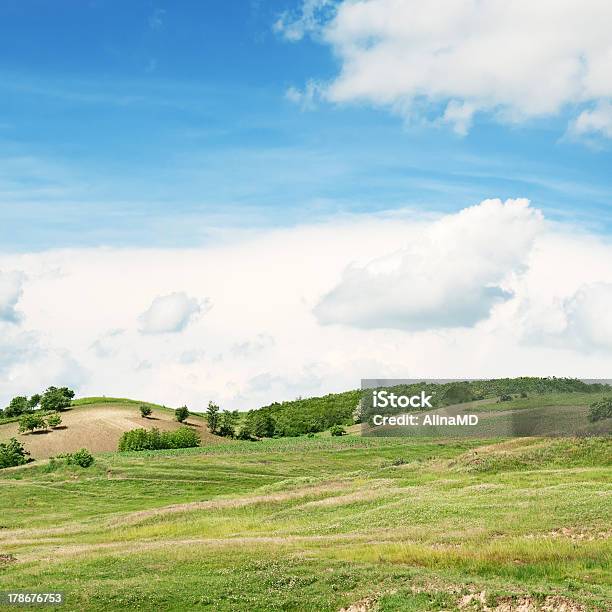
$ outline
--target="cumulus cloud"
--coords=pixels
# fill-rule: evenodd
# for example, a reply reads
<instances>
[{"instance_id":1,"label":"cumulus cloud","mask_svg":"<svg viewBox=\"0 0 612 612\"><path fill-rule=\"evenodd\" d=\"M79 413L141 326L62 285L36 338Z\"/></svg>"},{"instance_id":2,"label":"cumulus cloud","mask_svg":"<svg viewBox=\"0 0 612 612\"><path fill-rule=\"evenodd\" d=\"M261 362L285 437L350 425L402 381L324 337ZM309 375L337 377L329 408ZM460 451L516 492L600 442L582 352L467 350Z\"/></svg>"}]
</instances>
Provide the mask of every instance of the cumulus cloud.
<instances>
[{"instance_id":1,"label":"cumulus cloud","mask_svg":"<svg viewBox=\"0 0 612 612\"><path fill-rule=\"evenodd\" d=\"M488 200L441 219L429 226L404 249L375 260L363 267L350 267L345 273L342 281L323 298L314 311L320 322L326 324L338 323L363 328L384 328L415 330L470 326L487 317L495 304L512 296L504 283L523 268L536 236L544 228L541 213L530 207L528 200Z\"/></svg>"},{"instance_id":2,"label":"cumulus cloud","mask_svg":"<svg viewBox=\"0 0 612 612\"><path fill-rule=\"evenodd\" d=\"M156 297L148 309L140 316L141 332L147 334L176 333L182 331L196 316L209 308L208 302L200 303L197 299L189 297L185 292L175 292L168 295Z\"/></svg>"},{"instance_id":3,"label":"cumulus cloud","mask_svg":"<svg viewBox=\"0 0 612 612\"><path fill-rule=\"evenodd\" d=\"M564 306L566 317L566 322L565 336L582 348L612 349L612 283L595 283L583 286L569 299L565 301Z\"/></svg>"},{"instance_id":4,"label":"cumulus cloud","mask_svg":"<svg viewBox=\"0 0 612 612\"><path fill-rule=\"evenodd\" d=\"M20 316L16 308L17 304L22 296L23 290L24 275L19 272L0 272L0 321L15 323L19 322Z\"/></svg>"},{"instance_id":5,"label":"cumulus cloud","mask_svg":"<svg viewBox=\"0 0 612 612\"><path fill-rule=\"evenodd\" d=\"M312 8L320 3L304 0L302 15L292 20L281 20L276 26L289 40L298 41L309 31L317 31L317 38L331 47L341 66L339 74L328 84L323 93L328 100L335 102L363 102L391 109L412 120L430 120L432 113L461 134L466 132L476 113L488 113L503 121L517 122L557 114L567 107L595 104L595 110L584 110L575 123L576 131L598 131L610 137L609 105L612 98L612 38L609 34L609 25L612 21L612 4L601 0L541 0L537 2L496 0L360 0L342 0L322 14Z\"/></svg>"}]
</instances>

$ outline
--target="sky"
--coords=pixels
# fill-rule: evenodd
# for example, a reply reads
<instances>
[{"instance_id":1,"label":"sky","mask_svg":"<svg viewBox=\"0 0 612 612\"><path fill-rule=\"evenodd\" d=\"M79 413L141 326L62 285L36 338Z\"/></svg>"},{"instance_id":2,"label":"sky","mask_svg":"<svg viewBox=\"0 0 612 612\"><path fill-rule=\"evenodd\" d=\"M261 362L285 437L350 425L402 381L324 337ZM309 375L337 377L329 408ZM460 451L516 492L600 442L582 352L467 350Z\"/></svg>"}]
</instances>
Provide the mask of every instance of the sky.
<instances>
[{"instance_id":1,"label":"sky","mask_svg":"<svg viewBox=\"0 0 612 612\"><path fill-rule=\"evenodd\" d=\"M16 394L31 394L50 384L71 384L80 395L118 395L201 408L211 399L228 408L248 409L272 401L359 387L359 378L536 375L607 376L612 346L612 43L609 36L612 8L602 0L518 2L459 0L259 0L156 2L6 0L0 4L0 405Z\"/></svg>"}]
</instances>

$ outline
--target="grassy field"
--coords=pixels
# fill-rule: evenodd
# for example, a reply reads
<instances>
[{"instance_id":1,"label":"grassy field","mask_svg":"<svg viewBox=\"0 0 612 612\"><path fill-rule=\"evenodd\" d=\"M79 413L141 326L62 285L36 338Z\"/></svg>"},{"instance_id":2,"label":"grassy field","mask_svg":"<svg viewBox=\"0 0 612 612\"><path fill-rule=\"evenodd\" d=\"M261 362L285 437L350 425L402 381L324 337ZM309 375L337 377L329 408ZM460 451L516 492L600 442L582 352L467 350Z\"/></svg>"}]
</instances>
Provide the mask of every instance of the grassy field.
<instances>
[{"instance_id":1,"label":"grassy field","mask_svg":"<svg viewBox=\"0 0 612 612\"><path fill-rule=\"evenodd\" d=\"M90 469L40 463L0 472L0 590L63 590L67 596L66 610L352 610L581 610L610 609L611 442L604 439L541 439L436 441L351 437L318 437L215 444L195 449L99 455Z\"/></svg>"}]
</instances>

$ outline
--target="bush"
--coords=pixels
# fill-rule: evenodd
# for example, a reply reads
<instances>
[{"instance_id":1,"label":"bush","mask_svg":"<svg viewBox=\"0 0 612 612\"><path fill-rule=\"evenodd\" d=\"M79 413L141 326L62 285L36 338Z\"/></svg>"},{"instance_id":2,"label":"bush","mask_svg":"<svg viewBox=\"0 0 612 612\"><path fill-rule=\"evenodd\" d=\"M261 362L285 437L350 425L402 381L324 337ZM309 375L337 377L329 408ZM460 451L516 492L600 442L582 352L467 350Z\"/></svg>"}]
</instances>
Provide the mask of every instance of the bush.
<instances>
[{"instance_id":1,"label":"bush","mask_svg":"<svg viewBox=\"0 0 612 612\"><path fill-rule=\"evenodd\" d=\"M187 418L188 418L190 413L187 407L183 406L175 410L175 417L177 421L181 423L185 422Z\"/></svg>"},{"instance_id":2,"label":"bush","mask_svg":"<svg viewBox=\"0 0 612 612\"><path fill-rule=\"evenodd\" d=\"M55 428L57 427L62 423L62 419L59 413L53 413L47 417L47 423L50 427Z\"/></svg>"},{"instance_id":3,"label":"bush","mask_svg":"<svg viewBox=\"0 0 612 612\"><path fill-rule=\"evenodd\" d=\"M161 433L155 428L148 430L141 428L128 431L123 433L119 441L118 450L123 451L157 450L164 449L197 447L200 443L200 439L198 433L190 428L185 426L178 429L172 432L165 432Z\"/></svg>"},{"instance_id":4,"label":"bush","mask_svg":"<svg viewBox=\"0 0 612 612\"><path fill-rule=\"evenodd\" d=\"M200 440L198 433L189 427L184 426L172 432L163 432L161 435L161 448L190 448L199 446Z\"/></svg>"},{"instance_id":5,"label":"bush","mask_svg":"<svg viewBox=\"0 0 612 612\"><path fill-rule=\"evenodd\" d=\"M346 430L340 425L335 425L330 428L330 432L332 436L342 436L347 434Z\"/></svg>"},{"instance_id":6,"label":"bush","mask_svg":"<svg viewBox=\"0 0 612 612\"><path fill-rule=\"evenodd\" d=\"M612 398L604 398L591 404L589 408L589 417L588 417L591 422L595 422L603 419L612 418Z\"/></svg>"},{"instance_id":7,"label":"bush","mask_svg":"<svg viewBox=\"0 0 612 612\"><path fill-rule=\"evenodd\" d=\"M21 443L15 438L11 438L7 443L0 443L0 468L12 467L15 466L22 465L28 462L28 457L30 453L26 451Z\"/></svg>"},{"instance_id":8,"label":"bush","mask_svg":"<svg viewBox=\"0 0 612 612\"><path fill-rule=\"evenodd\" d=\"M514 398L509 394L502 394L499 401L502 402L510 401Z\"/></svg>"},{"instance_id":9,"label":"bush","mask_svg":"<svg viewBox=\"0 0 612 612\"><path fill-rule=\"evenodd\" d=\"M38 429L47 429L47 423L43 417L43 416L37 413L27 413L22 415L19 421L19 433L29 432L33 432Z\"/></svg>"},{"instance_id":10,"label":"bush","mask_svg":"<svg viewBox=\"0 0 612 612\"><path fill-rule=\"evenodd\" d=\"M152 414L152 410L149 406L143 405L141 405L139 409L140 409L140 413L143 418L145 418L151 415Z\"/></svg>"},{"instance_id":11,"label":"bush","mask_svg":"<svg viewBox=\"0 0 612 612\"><path fill-rule=\"evenodd\" d=\"M65 455L66 460L69 465L77 465L83 468L87 468L91 466L94 462L94 458L92 454L85 448L81 448L81 449L71 454Z\"/></svg>"}]
</instances>

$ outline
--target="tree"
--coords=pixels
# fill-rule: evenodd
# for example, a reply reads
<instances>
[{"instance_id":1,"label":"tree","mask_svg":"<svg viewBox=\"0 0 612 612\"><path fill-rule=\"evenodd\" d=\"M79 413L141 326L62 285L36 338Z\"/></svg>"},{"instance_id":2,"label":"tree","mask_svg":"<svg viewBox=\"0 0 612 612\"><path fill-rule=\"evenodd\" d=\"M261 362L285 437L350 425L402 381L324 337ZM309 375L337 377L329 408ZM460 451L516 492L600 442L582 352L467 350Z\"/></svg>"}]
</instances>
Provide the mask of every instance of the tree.
<instances>
[{"instance_id":1,"label":"tree","mask_svg":"<svg viewBox=\"0 0 612 612\"><path fill-rule=\"evenodd\" d=\"M62 419L59 413L53 413L47 417L47 423L49 427L55 428L59 426L62 422Z\"/></svg>"},{"instance_id":2,"label":"tree","mask_svg":"<svg viewBox=\"0 0 612 612\"><path fill-rule=\"evenodd\" d=\"M232 412L228 411L223 411L221 415L220 414L218 433L220 436L233 438L235 435L235 423L238 415Z\"/></svg>"},{"instance_id":3,"label":"tree","mask_svg":"<svg viewBox=\"0 0 612 612\"><path fill-rule=\"evenodd\" d=\"M183 406L175 410L175 416L177 421L181 423L185 422L188 417L190 413L187 407Z\"/></svg>"},{"instance_id":4,"label":"tree","mask_svg":"<svg viewBox=\"0 0 612 612\"><path fill-rule=\"evenodd\" d=\"M152 409L148 406L144 405L140 405L140 413L143 418L146 418L152 414Z\"/></svg>"},{"instance_id":5,"label":"tree","mask_svg":"<svg viewBox=\"0 0 612 612\"><path fill-rule=\"evenodd\" d=\"M276 430L275 420L268 412L255 411L247 415L248 420L250 416L250 428L253 435L259 438L268 437L273 437Z\"/></svg>"},{"instance_id":6,"label":"tree","mask_svg":"<svg viewBox=\"0 0 612 612\"><path fill-rule=\"evenodd\" d=\"M219 406L211 401L210 400L206 412L206 416L208 424L209 430L212 434L216 434L219 424Z\"/></svg>"},{"instance_id":7,"label":"tree","mask_svg":"<svg viewBox=\"0 0 612 612\"><path fill-rule=\"evenodd\" d=\"M0 468L12 467L25 464L28 460L29 452L25 451L23 445L15 438L11 438L7 443L0 443Z\"/></svg>"},{"instance_id":8,"label":"tree","mask_svg":"<svg viewBox=\"0 0 612 612\"><path fill-rule=\"evenodd\" d=\"M32 409L36 408L39 404L41 399L41 395L39 394L33 394L28 401L28 406Z\"/></svg>"},{"instance_id":9,"label":"tree","mask_svg":"<svg viewBox=\"0 0 612 612\"><path fill-rule=\"evenodd\" d=\"M41 410L52 412L60 412L70 407L72 398L74 397L74 392L66 387L58 388L51 386L43 393L40 403Z\"/></svg>"},{"instance_id":10,"label":"tree","mask_svg":"<svg viewBox=\"0 0 612 612\"><path fill-rule=\"evenodd\" d=\"M12 417L21 415L29 410L29 406L27 397L23 396L15 396L11 401L4 411L4 416L8 417Z\"/></svg>"},{"instance_id":11,"label":"tree","mask_svg":"<svg viewBox=\"0 0 612 612\"><path fill-rule=\"evenodd\" d=\"M43 417L43 416L37 413L26 413L21 416L19 423L19 430L21 433L28 432L33 432L38 429L47 429L47 423Z\"/></svg>"}]
</instances>

